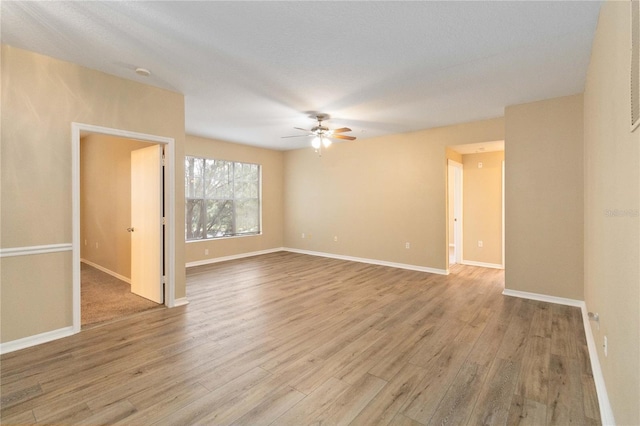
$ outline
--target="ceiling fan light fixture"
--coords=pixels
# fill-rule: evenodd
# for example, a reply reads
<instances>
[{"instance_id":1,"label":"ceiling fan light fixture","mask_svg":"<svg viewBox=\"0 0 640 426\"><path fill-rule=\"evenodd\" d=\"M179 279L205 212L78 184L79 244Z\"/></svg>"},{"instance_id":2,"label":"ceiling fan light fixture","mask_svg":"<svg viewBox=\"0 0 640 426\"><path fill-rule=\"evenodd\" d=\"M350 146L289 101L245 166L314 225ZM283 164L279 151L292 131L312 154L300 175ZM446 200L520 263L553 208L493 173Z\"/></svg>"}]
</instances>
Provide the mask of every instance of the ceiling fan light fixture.
<instances>
[{"instance_id":1,"label":"ceiling fan light fixture","mask_svg":"<svg viewBox=\"0 0 640 426\"><path fill-rule=\"evenodd\" d=\"M330 146L332 142L327 136L323 136L325 137L322 137L323 146L326 148Z\"/></svg>"},{"instance_id":2,"label":"ceiling fan light fixture","mask_svg":"<svg viewBox=\"0 0 640 426\"><path fill-rule=\"evenodd\" d=\"M311 144L314 149L319 149L321 145L321 139L319 136L315 136L313 139Z\"/></svg>"}]
</instances>

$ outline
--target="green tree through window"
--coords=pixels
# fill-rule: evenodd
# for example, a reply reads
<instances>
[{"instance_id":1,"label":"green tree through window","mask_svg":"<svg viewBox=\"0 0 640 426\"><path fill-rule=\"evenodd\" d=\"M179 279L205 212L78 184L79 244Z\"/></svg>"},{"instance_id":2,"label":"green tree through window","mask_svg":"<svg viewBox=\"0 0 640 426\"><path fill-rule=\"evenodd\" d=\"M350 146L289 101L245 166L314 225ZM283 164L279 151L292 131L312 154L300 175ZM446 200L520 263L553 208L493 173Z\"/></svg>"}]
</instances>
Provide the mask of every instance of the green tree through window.
<instances>
[{"instance_id":1,"label":"green tree through window","mask_svg":"<svg viewBox=\"0 0 640 426\"><path fill-rule=\"evenodd\" d=\"M261 206L260 191L261 165L202 158L187 156L185 160L186 232L186 240L193 240L255 234L260 234L260 210Z\"/></svg>"}]
</instances>

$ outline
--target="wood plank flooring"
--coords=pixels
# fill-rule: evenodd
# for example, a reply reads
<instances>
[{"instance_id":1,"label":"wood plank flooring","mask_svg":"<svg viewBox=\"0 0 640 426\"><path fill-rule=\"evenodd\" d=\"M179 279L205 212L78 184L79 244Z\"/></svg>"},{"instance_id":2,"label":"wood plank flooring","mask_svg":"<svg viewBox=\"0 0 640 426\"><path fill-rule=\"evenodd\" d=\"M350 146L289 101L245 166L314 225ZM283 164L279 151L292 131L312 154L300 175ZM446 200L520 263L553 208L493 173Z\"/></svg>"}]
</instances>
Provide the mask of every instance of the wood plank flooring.
<instances>
[{"instance_id":1,"label":"wood plank flooring","mask_svg":"<svg viewBox=\"0 0 640 426\"><path fill-rule=\"evenodd\" d=\"M534 425L601 424L579 309L503 296L504 271L457 265L449 276L444 276L284 252L188 269L187 281L188 306L154 310L88 330L68 338L1 356L1 424L246 425L294 425L317 424L346 425L446 425L451 424Z\"/></svg>"}]
</instances>

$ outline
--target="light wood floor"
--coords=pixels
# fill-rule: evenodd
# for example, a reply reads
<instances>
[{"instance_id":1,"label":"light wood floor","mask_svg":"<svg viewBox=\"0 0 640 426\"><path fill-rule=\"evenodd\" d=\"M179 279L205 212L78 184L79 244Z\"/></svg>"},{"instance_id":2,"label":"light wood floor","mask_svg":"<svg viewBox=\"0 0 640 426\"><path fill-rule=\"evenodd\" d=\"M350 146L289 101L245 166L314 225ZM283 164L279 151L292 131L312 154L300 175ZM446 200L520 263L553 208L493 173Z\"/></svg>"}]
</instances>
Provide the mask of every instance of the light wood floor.
<instances>
[{"instance_id":1,"label":"light wood floor","mask_svg":"<svg viewBox=\"0 0 640 426\"><path fill-rule=\"evenodd\" d=\"M234 424L257 425L351 424L356 425L486 424L581 425L601 423L579 309L502 296L504 272L474 267L456 267L449 277L284 252L189 269L187 281L189 306L151 311L47 344L4 355L1 359L2 423L111 424L143 425Z\"/></svg>"}]
</instances>

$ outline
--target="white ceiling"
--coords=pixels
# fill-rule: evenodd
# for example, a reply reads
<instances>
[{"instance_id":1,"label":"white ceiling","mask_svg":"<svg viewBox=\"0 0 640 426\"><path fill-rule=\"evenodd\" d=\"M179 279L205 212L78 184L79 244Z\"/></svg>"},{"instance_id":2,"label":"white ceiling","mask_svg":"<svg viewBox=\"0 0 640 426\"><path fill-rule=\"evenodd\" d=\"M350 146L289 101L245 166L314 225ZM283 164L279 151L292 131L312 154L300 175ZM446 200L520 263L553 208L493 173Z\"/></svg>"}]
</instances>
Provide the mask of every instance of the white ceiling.
<instances>
[{"instance_id":1,"label":"white ceiling","mask_svg":"<svg viewBox=\"0 0 640 426\"><path fill-rule=\"evenodd\" d=\"M351 126L354 136L363 138L503 116L505 106L583 92L600 1L534 1L328 2L190 2L174 1L152 2L53 2L1 1L1 29L2 43L52 56L118 76L183 93L186 105L186 133L275 149L288 149L306 146L308 138L280 138L300 133L293 126L309 128L314 124L307 112L316 111L330 114L329 128ZM153 73L148 79L134 73L136 67L148 68Z\"/></svg>"}]
</instances>

